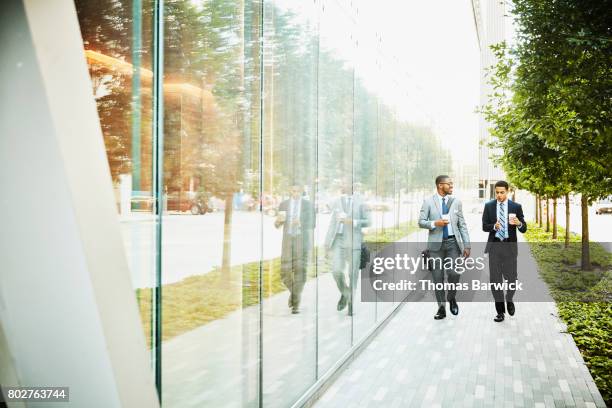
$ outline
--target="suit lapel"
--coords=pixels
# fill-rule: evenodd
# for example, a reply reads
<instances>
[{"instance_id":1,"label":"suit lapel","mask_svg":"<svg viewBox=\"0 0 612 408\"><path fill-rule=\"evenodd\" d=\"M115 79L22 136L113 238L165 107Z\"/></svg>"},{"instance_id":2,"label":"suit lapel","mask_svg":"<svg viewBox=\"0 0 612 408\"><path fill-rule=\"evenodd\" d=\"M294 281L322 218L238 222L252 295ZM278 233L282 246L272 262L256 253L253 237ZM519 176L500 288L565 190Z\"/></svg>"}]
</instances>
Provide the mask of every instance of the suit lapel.
<instances>
[{"instance_id":1,"label":"suit lapel","mask_svg":"<svg viewBox=\"0 0 612 408\"><path fill-rule=\"evenodd\" d=\"M434 194L432 197L433 202L438 211L441 217L442 214L442 208L441 210L440 205L437 194Z\"/></svg>"},{"instance_id":2,"label":"suit lapel","mask_svg":"<svg viewBox=\"0 0 612 408\"><path fill-rule=\"evenodd\" d=\"M452 205L453 201L454 203L454 199L453 197L449 197L448 200L447 206L449 210L449 215L450 213L450 209Z\"/></svg>"},{"instance_id":3,"label":"suit lapel","mask_svg":"<svg viewBox=\"0 0 612 408\"><path fill-rule=\"evenodd\" d=\"M517 217L515 203L509 199L508 200L507 210L508 226L510 227L514 227L511 229L515 231L516 227L515 225L510 225L509 222L509 215L510 213L514 213ZM511 230L509 227L509 232Z\"/></svg>"},{"instance_id":4,"label":"suit lapel","mask_svg":"<svg viewBox=\"0 0 612 408\"><path fill-rule=\"evenodd\" d=\"M441 207L440 208L440 203L439 198L437 194L435 194L432 199L433 199L435 205L438 210L440 217L443 215L443 211ZM446 203L448 210L449 208L449 213L447 214L451 214L450 209L454 200L452 197L448 197L448 202Z\"/></svg>"}]
</instances>

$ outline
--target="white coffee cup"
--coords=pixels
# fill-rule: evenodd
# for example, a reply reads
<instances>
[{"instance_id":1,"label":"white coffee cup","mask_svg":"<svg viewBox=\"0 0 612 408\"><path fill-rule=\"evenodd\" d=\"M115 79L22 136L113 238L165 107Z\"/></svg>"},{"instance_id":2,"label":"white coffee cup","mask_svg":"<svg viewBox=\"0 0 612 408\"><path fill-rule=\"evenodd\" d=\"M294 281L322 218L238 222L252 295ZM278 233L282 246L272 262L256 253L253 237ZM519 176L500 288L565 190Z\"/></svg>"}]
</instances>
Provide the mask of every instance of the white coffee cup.
<instances>
[{"instance_id":1,"label":"white coffee cup","mask_svg":"<svg viewBox=\"0 0 612 408\"><path fill-rule=\"evenodd\" d=\"M509 220L512 221L516 219L516 214L514 213L510 213L508 214L509 216Z\"/></svg>"},{"instance_id":2,"label":"white coffee cup","mask_svg":"<svg viewBox=\"0 0 612 408\"><path fill-rule=\"evenodd\" d=\"M341 221L345 220L347 218L347 214L345 212L341 211L338 214L338 219Z\"/></svg>"},{"instance_id":3,"label":"white coffee cup","mask_svg":"<svg viewBox=\"0 0 612 408\"><path fill-rule=\"evenodd\" d=\"M443 214L442 217L442 219L447 220L450 222L450 214Z\"/></svg>"}]
</instances>

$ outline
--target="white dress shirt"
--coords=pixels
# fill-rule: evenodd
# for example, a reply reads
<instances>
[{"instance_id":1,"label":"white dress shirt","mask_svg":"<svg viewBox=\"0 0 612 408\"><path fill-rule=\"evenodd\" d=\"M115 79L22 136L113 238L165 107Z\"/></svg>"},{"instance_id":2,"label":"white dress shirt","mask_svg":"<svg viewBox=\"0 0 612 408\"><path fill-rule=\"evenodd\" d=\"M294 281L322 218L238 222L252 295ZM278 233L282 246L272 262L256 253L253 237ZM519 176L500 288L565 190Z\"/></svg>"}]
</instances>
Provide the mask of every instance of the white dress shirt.
<instances>
[{"instance_id":1,"label":"white dress shirt","mask_svg":"<svg viewBox=\"0 0 612 408\"><path fill-rule=\"evenodd\" d=\"M442 201L444 197L439 194L435 194L438 201L441 214L443 213L443 208ZM454 232L451 221L448 225L447 223L448 231L448 236L450 236L454 235ZM450 216L450 212L449 201L450 197L446 195L446 204L449 209L449 211L448 215ZM435 223L435 221L431 221L431 225L430 227L432 230L436 228Z\"/></svg>"},{"instance_id":2,"label":"white dress shirt","mask_svg":"<svg viewBox=\"0 0 612 408\"><path fill-rule=\"evenodd\" d=\"M353 214L352 207L352 196L344 194L340 198L340 203L342 210L345 214L346 217L352 218ZM338 224L336 234L343 234L345 226L344 222L339 222Z\"/></svg>"}]
</instances>

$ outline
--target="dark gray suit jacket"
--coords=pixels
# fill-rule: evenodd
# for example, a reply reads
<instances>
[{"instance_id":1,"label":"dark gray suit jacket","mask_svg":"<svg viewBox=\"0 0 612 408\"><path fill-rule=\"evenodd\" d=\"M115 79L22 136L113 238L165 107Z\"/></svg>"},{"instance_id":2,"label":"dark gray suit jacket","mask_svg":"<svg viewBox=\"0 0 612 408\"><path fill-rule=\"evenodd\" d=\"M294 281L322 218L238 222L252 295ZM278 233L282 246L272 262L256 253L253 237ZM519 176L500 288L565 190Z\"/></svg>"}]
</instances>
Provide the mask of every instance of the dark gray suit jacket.
<instances>
[{"instance_id":1,"label":"dark gray suit jacket","mask_svg":"<svg viewBox=\"0 0 612 408\"><path fill-rule=\"evenodd\" d=\"M509 237L508 242L513 243L511 246L516 256L517 252L517 229L524 234L527 230L527 225L524 218L523 210L521 205L508 199L508 210L506 216L506 224L509 227L508 232ZM485 253L489 252L492 242L494 242L496 231L494 227L497 221L497 200L491 200L485 204L482 219L482 230L489 233ZM509 225L509 214L513 212L522 224L520 228L514 225Z\"/></svg>"},{"instance_id":2,"label":"dark gray suit jacket","mask_svg":"<svg viewBox=\"0 0 612 408\"><path fill-rule=\"evenodd\" d=\"M305 198L301 198L300 225L299 243L303 251L306 252L312 248L313 240L313 232L315 225L315 215L314 208L311 202ZM289 234L289 218L287 221L283 223L283 247L282 254L290 253L288 246L292 237ZM280 211L286 211L288 218L290 215L290 198L281 202L278 209ZM274 224L277 228L282 224L276 223Z\"/></svg>"}]
</instances>

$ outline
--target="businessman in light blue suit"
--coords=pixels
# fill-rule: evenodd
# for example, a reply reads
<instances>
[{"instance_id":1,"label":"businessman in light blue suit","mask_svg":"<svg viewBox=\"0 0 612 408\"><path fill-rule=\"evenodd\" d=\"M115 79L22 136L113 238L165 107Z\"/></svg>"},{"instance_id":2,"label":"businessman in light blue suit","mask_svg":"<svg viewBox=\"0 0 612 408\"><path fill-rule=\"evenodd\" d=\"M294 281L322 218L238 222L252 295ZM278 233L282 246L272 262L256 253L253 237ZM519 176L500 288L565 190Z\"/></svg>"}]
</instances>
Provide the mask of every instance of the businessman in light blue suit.
<instances>
[{"instance_id":1,"label":"businessman in light blue suit","mask_svg":"<svg viewBox=\"0 0 612 408\"><path fill-rule=\"evenodd\" d=\"M427 247L430 258L434 261L432 273L434 283L444 283L445 271L448 277L448 282L456 285L459 281L460 275L455 272L454 268L444 269L445 258L457 259L462 255L467 258L470 254L470 240L467 226L463 214L461 200L452 197L453 185L452 179L446 175L439 175L435 181L437 192L424 200L420 213L419 222L420 227L429 230ZM445 299L445 289L440 289L435 291L438 309L434 319L438 320L446 318ZM457 290L449 290L446 297L449 302L451 314L456 315L460 312L455 298Z\"/></svg>"},{"instance_id":2,"label":"businessman in light blue suit","mask_svg":"<svg viewBox=\"0 0 612 408\"><path fill-rule=\"evenodd\" d=\"M361 252L361 245L363 241L363 228L370 226L370 219L369 208L360 195L352 194L350 182L344 181L340 188L340 196L331 203L331 218L325 241L325 247L331 259L331 270L341 296L337 305L337 310L341 311L348 305L348 315L352 317L354 295L357 285ZM348 268L349 282L347 283L344 274L345 268Z\"/></svg>"}]
</instances>

